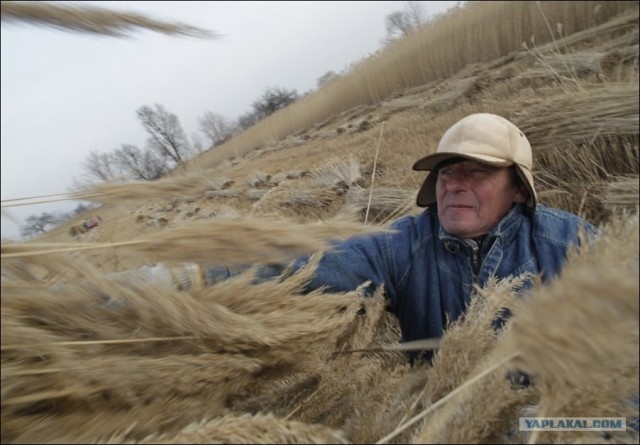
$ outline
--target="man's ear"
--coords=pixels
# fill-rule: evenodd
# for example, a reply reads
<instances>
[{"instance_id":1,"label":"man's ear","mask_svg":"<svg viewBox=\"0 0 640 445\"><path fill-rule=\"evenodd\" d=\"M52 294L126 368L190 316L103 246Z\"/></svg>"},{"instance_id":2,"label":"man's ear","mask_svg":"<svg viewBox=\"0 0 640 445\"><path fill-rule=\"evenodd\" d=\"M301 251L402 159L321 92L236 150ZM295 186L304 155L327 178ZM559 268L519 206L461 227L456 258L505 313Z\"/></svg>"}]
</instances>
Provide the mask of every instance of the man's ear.
<instances>
[{"instance_id":1,"label":"man's ear","mask_svg":"<svg viewBox=\"0 0 640 445\"><path fill-rule=\"evenodd\" d=\"M529 195L529 191L524 186L520 185L516 189L513 200L514 200L514 203L519 204L526 203L528 199Z\"/></svg>"}]
</instances>

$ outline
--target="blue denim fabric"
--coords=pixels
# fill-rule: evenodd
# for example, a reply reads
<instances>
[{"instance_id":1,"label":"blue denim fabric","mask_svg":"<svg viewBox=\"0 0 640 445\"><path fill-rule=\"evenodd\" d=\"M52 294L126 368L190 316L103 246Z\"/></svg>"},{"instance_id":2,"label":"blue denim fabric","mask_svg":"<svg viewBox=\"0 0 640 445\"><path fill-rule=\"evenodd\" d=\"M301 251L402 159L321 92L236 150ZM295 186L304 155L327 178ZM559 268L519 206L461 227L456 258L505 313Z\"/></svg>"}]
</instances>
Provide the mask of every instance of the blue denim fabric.
<instances>
[{"instance_id":1,"label":"blue denim fabric","mask_svg":"<svg viewBox=\"0 0 640 445\"><path fill-rule=\"evenodd\" d=\"M584 227L589 233L595 233L595 227L573 214L539 204L531 215L520 205L516 205L488 235L479 247L479 261L475 269L473 263L475 242L458 238L447 233L440 224L435 209L429 208L419 215L401 218L391 226L397 233L355 237L346 241L333 243L334 250L323 257L308 289L324 287L329 291L351 291L370 279L369 293L382 284L390 303L389 308L399 319L404 341L442 336L447 320L456 320L465 310L470 300L474 284L484 286L491 276L504 278L529 272L541 275L545 281L559 274L571 245L578 245L580 228ZM296 267L305 264L305 259L297 260Z\"/></svg>"}]
</instances>

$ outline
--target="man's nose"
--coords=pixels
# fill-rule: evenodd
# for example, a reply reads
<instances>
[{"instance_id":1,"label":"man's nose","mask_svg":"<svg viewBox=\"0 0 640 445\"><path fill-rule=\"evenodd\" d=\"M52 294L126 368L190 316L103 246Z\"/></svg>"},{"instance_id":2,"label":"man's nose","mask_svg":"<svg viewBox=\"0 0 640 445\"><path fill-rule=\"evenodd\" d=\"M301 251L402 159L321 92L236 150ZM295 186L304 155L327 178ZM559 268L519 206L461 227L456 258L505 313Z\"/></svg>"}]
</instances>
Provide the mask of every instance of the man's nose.
<instances>
[{"instance_id":1,"label":"man's nose","mask_svg":"<svg viewBox=\"0 0 640 445\"><path fill-rule=\"evenodd\" d=\"M446 181L445 186L446 184L447 191L458 191L467 187L468 177L465 172L456 170L451 173L450 178Z\"/></svg>"}]
</instances>

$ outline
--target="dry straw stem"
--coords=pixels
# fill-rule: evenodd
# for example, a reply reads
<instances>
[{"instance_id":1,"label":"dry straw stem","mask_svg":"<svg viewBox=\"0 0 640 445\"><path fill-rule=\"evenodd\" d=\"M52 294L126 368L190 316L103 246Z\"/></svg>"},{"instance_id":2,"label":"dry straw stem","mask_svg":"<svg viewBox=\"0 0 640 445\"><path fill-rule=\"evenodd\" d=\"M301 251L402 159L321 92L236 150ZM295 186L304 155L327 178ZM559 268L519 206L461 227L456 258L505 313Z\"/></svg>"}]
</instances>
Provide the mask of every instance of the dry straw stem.
<instances>
[{"instance_id":1,"label":"dry straw stem","mask_svg":"<svg viewBox=\"0 0 640 445\"><path fill-rule=\"evenodd\" d=\"M378 214L382 213L386 215L397 213L397 209L405 207L410 202L412 206L415 205L416 190L397 187L374 187L370 192L360 187L351 187L346 196L346 205L350 205L363 210L369 205L371 214ZM372 197L370 204L369 202L369 193Z\"/></svg>"},{"instance_id":2,"label":"dry straw stem","mask_svg":"<svg viewBox=\"0 0 640 445\"><path fill-rule=\"evenodd\" d=\"M638 8L628 10L602 25L579 32L562 38L566 51L562 52L557 48L555 40L550 44L540 46L530 51L542 66L529 69L519 77L528 80L539 78L548 81L550 77L559 82L568 94L581 90L584 86L579 79L590 75L599 81L603 81L608 78L614 78L615 69L626 64L637 65L638 57ZM590 42L592 47L585 50L578 50L568 46L579 44L583 40L589 41L594 34L606 39L606 44L597 46L597 42Z\"/></svg>"},{"instance_id":3,"label":"dry straw stem","mask_svg":"<svg viewBox=\"0 0 640 445\"><path fill-rule=\"evenodd\" d=\"M537 168L534 176L538 187L540 200L548 205L577 213L596 225L606 222L618 211L624 209L633 210L637 208L638 198L637 191L638 157L638 149L637 138L615 138L610 140L599 140L591 144L583 144L579 146L569 143L561 150L549 150L538 155L536 161ZM571 171L570 177L565 173Z\"/></svg>"},{"instance_id":4,"label":"dry straw stem","mask_svg":"<svg viewBox=\"0 0 640 445\"><path fill-rule=\"evenodd\" d=\"M601 237L592 244L585 244L579 253L571 256L560 278L546 286L536 289L526 308L514 316L511 339L514 349L522 352L512 366L531 374L540 393L540 416L617 417L623 415L638 417L638 410L628 405L630 398L638 395L638 309L639 305L638 262L638 214L618 217L603 228ZM541 433L536 440L541 442L573 440L577 435ZM638 440L627 435L611 432L616 441Z\"/></svg>"},{"instance_id":5,"label":"dry straw stem","mask_svg":"<svg viewBox=\"0 0 640 445\"><path fill-rule=\"evenodd\" d=\"M549 77L549 71L551 71L560 77L571 75L576 75L580 78L590 74L598 75L602 77L606 71L619 64L627 61L631 61L638 56L638 46L623 45L618 49L611 50L608 46L605 50L588 50L567 54L558 54L554 55L540 56L546 66L538 69L534 68L528 70L520 76L522 79L541 78L545 78ZM583 86L578 80L574 78L574 86L573 90L583 88Z\"/></svg>"},{"instance_id":6,"label":"dry straw stem","mask_svg":"<svg viewBox=\"0 0 640 445\"><path fill-rule=\"evenodd\" d=\"M45 199L23 198L19 198L8 201L15 201L6 204L2 203L2 207L14 207L31 205L55 202L72 200L81 199L88 199L96 197L99 197L99 195L92 195L90 194L86 195L74 194L76 195L66 194L58 194L50 196L66 196L66 197L55 199ZM28 201L26 202L14 202L16 201Z\"/></svg>"},{"instance_id":7,"label":"dry straw stem","mask_svg":"<svg viewBox=\"0 0 640 445\"><path fill-rule=\"evenodd\" d=\"M301 222L306 222L326 219L337 212L344 205L347 192L353 184L362 179L359 162L352 156L345 158L332 158L324 164L310 172L309 176L300 180L283 182L260 197L260 199L251 210L251 215L271 215L275 214Z\"/></svg>"},{"instance_id":8,"label":"dry straw stem","mask_svg":"<svg viewBox=\"0 0 640 445\"><path fill-rule=\"evenodd\" d=\"M175 177L154 181L143 181L123 183L106 183L93 185L71 195L72 199L89 199L104 203L118 203L123 201L154 198L167 199L171 197L180 197L197 193L210 189L211 185L211 180L205 176L197 175Z\"/></svg>"},{"instance_id":9,"label":"dry straw stem","mask_svg":"<svg viewBox=\"0 0 640 445\"><path fill-rule=\"evenodd\" d=\"M190 339L196 339L196 336L181 336L177 337L155 337L132 339L101 340L87 341L61 341L49 343L35 344L13 344L0 347L0 350L5 351L9 350L22 349L32 347L42 347L46 348L52 346L83 346L115 344L138 343L160 342L185 340Z\"/></svg>"},{"instance_id":10,"label":"dry straw stem","mask_svg":"<svg viewBox=\"0 0 640 445\"><path fill-rule=\"evenodd\" d=\"M323 187L340 185L341 184L348 187L359 181L362 177L361 166L355 157L352 155L347 157L338 157L330 159L326 163L310 172L311 180L318 186Z\"/></svg>"},{"instance_id":11,"label":"dry straw stem","mask_svg":"<svg viewBox=\"0 0 640 445\"><path fill-rule=\"evenodd\" d=\"M433 350L438 348L440 344L440 340L437 337L432 339L426 339L416 340L399 344L383 345L373 347L358 349L345 350L337 352L337 354L372 352L402 351L418 351Z\"/></svg>"},{"instance_id":12,"label":"dry straw stem","mask_svg":"<svg viewBox=\"0 0 640 445\"><path fill-rule=\"evenodd\" d=\"M218 38L217 34L208 30L181 23L172 23L156 20L141 14L125 12L118 12L92 6L75 6L55 4L48 2L29 2L1 1L1 15L2 21L18 23L26 23L44 26L48 26L67 31L84 32L117 37L126 37L133 30L137 29L148 30L168 34L172 34L203 38Z\"/></svg>"},{"instance_id":13,"label":"dry straw stem","mask_svg":"<svg viewBox=\"0 0 640 445\"><path fill-rule=\"evenodd\" d=\"M62 193L60 194L53 194L36 196L30 197L9 199L0 201L2 202L1 207L10 207L30 205L50 202L54 202L75 199L71 197L70 193ZM50 199L55 197L60 197L57 199Z\"/></svg>"},{"instance_id":14,"label":"dry straw stem","mask_svg":"<svg viewBox=\"0 0 640 445\"><path fill-rule=\"evenodd\" d=\"M204 444L247 444L298 443L321 444L327 443L344 444L349 443L343 432L321 425L317 425L280 418L270 414L258 414L254 415L230 413L222 417L213 420L197 422L187 426L177 434L171 435L150 436L138 443L160 444L181 443Z\"/></svg>"},{"instance_id":15,"label":"dry straw stem","mask_svg":"<svg viewBox=\"0 0 640 445\"><path fill-rule=\"evenodd\" d=\"M300 223L322 220L334 213L343 205L345 193L343 188L335 186L331 187L314 185L311 181L291 181L282 184L261 196L251 209L251 216L270 215L294 220Z\"/></svg>"},{"instance_id":16,"label":"dry straw stem","mask_svg":"<svg viewBox=\"0 0 640 445\"><path fill-rule=\"evenodd\" d=\"M638 177L628 176L620 176L616 177L612 177L610 181L606 183L602 191L602 200L605 205L611 208L637 208L638 204L639 190L639 184Z\"/></svg>"},{"instance_id":17,"label":"dry straw stem","mask_svg":"<svg viewBox=\"0 0 640 445\"><path fill-rule=\"evenodd\" d=\"M195 221L129 241L117 243L76 244L42 243L2 244L2 258L9 258L79 250L124 247L142 255L166 261L227 265L286 262L299 256L327 248L326 240L357 235L364 235L389 231L380 227L366 227L357 223L333 221L309 224L299 224L267 218L248 218L241 220L231 220Z\"/></svg>"},{"instance_id":18,"label":"dry straw stem","mask_svg":"<svg viewBox=\"0 0 640 445\"><path fill-rule=\"evenodd\" d=\"M52 287L62 282L72 282L86 280L101 279L102 275L97 266L82 253L75 252L71 254L36 255L25 258L16 258L2 259L2 285L26 285L30 286L36 283L47 283Z\"/></svg>"},{"instance_id":19,"label":"dry straw stem","mask_svg":"<svg viewBox=\"0 0 640 445\"><path fill-rule=\"evenodd\" d=\"M537 104L533 104L518 112L518 117L513 120L526 135L535 151L541 151L555 149L565 145L568 140L577 143L590 142L599 137L612 136L637 135L639 123L639 104L638 100L639 88L637 81L627 83L607 83L593 87L586 87L577 92L567 95L558 96L551 108L546 100Z\"/></svg>"},{"instance_id":20,"label":"dry straw stem","mask_svg":"<svg viewBox=\"0 0 640 445\"><path fill-rule=\"evenodd\" d=\"M376 145L376 149L374 158L372 174L369 194L368 203L366 209L364 224L366 225L368 221L369 212L371 205L374 184L377 164L379 152L381 142L384 128L384 121L382 123L379 136L378 141Z\"/></svg>"}]
</instances>

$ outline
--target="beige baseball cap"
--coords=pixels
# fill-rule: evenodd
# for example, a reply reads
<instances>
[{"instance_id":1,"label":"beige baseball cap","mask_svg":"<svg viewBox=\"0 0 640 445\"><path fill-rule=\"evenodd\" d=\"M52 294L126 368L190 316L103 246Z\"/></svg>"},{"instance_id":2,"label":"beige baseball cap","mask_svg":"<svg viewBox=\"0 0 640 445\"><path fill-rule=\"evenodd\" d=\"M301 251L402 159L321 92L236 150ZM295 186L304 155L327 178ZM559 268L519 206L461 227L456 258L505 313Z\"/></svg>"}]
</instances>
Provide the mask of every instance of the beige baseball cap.
<instances>
[{"instance_id":1,"label":"beige baseball cap","mask_svg":"<svg viewBox=\"0 0 640 445\"><path fill-rule=\"evenodd\" d=\"M441 138L436 152L419 159L413 166L413 170L420 171L430 171L418 194L417 205L421 207L429 206L436 203L436 189L437 173L432 171L440 163L449 159L457 157L479 161L493 166L506 167L513 165L529 192L529 197L525 205L531 209L535 208L537 198L534 186L532 172L532 154L531 147L526 137L513 123L498 115L486 113L476 113L463 118L448 129Z\"/></svg>"}]
</instances>

